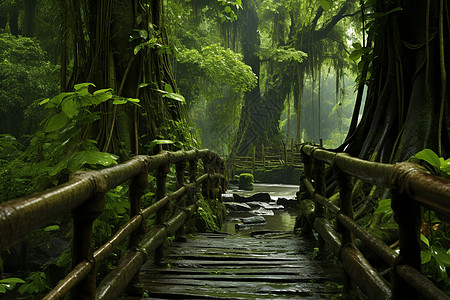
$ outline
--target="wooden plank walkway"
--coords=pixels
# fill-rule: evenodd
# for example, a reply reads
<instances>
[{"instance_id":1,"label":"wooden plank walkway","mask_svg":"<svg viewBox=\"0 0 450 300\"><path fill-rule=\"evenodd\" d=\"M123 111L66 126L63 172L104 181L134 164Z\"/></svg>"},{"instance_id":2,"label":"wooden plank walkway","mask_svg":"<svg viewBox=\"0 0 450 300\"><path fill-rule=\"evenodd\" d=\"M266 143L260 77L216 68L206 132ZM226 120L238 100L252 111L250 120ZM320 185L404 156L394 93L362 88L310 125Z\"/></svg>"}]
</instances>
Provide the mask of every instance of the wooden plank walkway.
<instances>
[{"instance_id":1,"label":"wooden plank walkway","mask_svg":"<svg viewBox=\"0 0 450 300\"><path fill-rule=\"evenodd\" d=\"M311 239L301 239L290 233L278 233L253 237L246 237L223 234L200 234L186 242L175 242L166 252L166 257L162 268L149 263L145 264L141 271L141 278L149 298L155 299L246 299L250 298L267 299L272 298L281 299L285 298L294 299L329 299L339 293L337 285L342 283L341 271L332 260L317 261L312 258L315 242ZM124 297L123 299L138 299L131 297Z\"/></svg>"}]
</instances>

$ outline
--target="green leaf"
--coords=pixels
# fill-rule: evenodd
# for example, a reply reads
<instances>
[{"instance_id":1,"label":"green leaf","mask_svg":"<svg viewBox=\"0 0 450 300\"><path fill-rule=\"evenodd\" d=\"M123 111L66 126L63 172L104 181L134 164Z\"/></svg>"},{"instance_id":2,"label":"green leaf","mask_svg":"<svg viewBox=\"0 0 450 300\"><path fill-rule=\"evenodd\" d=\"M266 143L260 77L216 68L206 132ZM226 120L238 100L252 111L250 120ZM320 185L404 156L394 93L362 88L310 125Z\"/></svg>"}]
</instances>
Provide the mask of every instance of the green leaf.
<instances>
[{"instance_id":1,"label":"green leaf","mask_svg":"<svg viewBox=\"0 0 450 300\"><path fill-rule=\"evenodd\" d=\"M363 53L364 52L359 49L355 49L357 50L353 50L349 56L350 59L354 61L355 61L361 58L361 57Z\"/></svg>"},{"instance_id":2,"label":"green leaf","mask_svg":"<svg viewBox=\"0 0 450 300\"><path fill-rule=\"evenodd\" d=\"M145 146L151 149L155 148L154 147L154 146L162 144L174 144L174 141L170 140L154 140L147 145Z\"/></svg>"},{"instance_id":3,"label":"green leaf","mask_svg":"<svg viewBox=\"0 0 450 300\"><path fill-rule=\"evenodd\" d=\"M432 255L431 256L431 251L428 249L424 250L422 250L421 253L421 263L424 264L428 263L431 259Z\"/></svg>"},{"instance_id":4,"label":"green leaf","mask_svg":"<svg viewBox=\"0 0 450 300\"><path fill-rule=\"evenodd\" d=\"M112 94L109 90L109 92L104 92L96 94L93 95L90 102L91 102L91 104L97 105L108 100L112 98Z\"/></svg>"},{"instance_id":5,"label":"green leaf","mask_svg":"<svg viewBox=\"0 0 450 300\"><path fill-rule=\"evenodd\" d=\"M47 99L43 99L39 104L40 105L42 105L48 102L49 102L50 98L45 98Z\"/></svg>"},{"instance_id":6,"label":"green leaf","mask_svg":"<svg viewBox=\"0 0 450 300\"><path fill-rule=\"evenodd\" d=\"M135 55L141 50L142 46L142 44L137 45L134 49L134 55Z\"/></svg>"},{"instance_id":7,"label":"green leaf","mask_svg":"<svg viewBox=\"0 0 450 300\"><path fill-rule=\"evenodd\" d=\"M437 154L432 151L433 150L428 149L424 149L413 156L418 159L421 159L427 162L438 170L440 170L441 161L440 160Z\"/></svg>"},{"instance_id":8,"label":"green leaf","mask_svg":"<svg viewBox=\"0 0 450 300\"><path fill-rule=\"evenodd\" d=\"M224 9L224 11L227 13L229 13L233 10L228 6L227 5Z\"/></svg>"},{"instance_id":9,"label":"green leaf","mask_svg":"<svg viewBox=\"0 0 450 300\"><path fill-rule=\"evenodd\" d=\"M108 89L101 89L94 92L93 95L98 95L98 94L111 92L114 91L110 88L106 88Z\"/></svg>"},{"instance_id":10,"label":"green leaf","mask_svg":"<svg viewBox=\"0 0 450 300\"><path fill-rule=\"evenodd\" d=\"M392 212L391 203L391 199L383 199L379 201L378 206L374 212L374 214L381 213L385 213Z\"/></svg>"},{"instance_id":11,"label":"green leaf","mask_svg":"<svg viewBox=\"0 0 450 300\"><path fill-rule=\"evenodd\" d=\"M56 231L60 229L60 226L58 225L52 225L48 226L43 229L45 232Z\"/></svg>"},{"instance_id":12,"label":"green leaf","mask_svg":"<svg viewBox=\"0 0 450 300\"><path fill-rule=\"evenodd\" d=\"M150 85L149 83L142 83L138 85L139 90L141 88L142 88L146 87Z\"/></svg>"},{"instance_id":13,"label":"green leaf","mask_svg":"<svg viewBox=\"0 0 450 300\"><path fill-rule=\"evenodd\" d=\"M428 247L430 246L429 241L422 233L420 236L421 241L425 243Z\"/></svg>"},{"instance_id":14,"label":"green leaf","mask_svg":"<svg viewBox=\"0 0 450 300\"><path fill-rule=\"evenodd\" d=\"M69 100L65 101L64 102L62 105L62 110L68 118L72 118L76 115L78 114L78 110L75 106L74 100L72 99L67 99Z\"/></svg>"},{"instance_id":15,"label":"green leaf","mask_svg":"<svg viewBox=\"0 0 450 300\"><path fill-rule=\"evenodd\" d=\"M174 92L172 87L171 85L166 83L164 87L164 90L167 92L172 93Z\"/></svg>"},{"instance_id":16,"label":"green leaf","mask_svg":"<svg viewBox=\"0 0 450 300\"><path fill-rule=\"evenodd\" d=\"M328 11L331 7L331 2L328 0L320 0L320 4L322 8L326 11Z\"/></svg>"},{"instance_id":17,"label":"green leaf","mask_svg":"<svg viewBox=\"0 0 450 300\"><path fill-rule=\"evenodd\" d=\"M89 86L96 87L93 83L79 83L74 86L75 91L79 91L84 90L89 88Z\"/></svg>"},{"instance_id":18,"label":"green leaf","mask_svg":"<svg viewBox=\"0 0 450 300\"><path fill-rule=\"evenodd\" d=\"M163 97L168 98L181 102L185 102L185 98L180 94L176 93L166 93L168 94L164 94Z\"/></svg>"},{"instance_id":19,"label":"green leaf","mask_svg":"<svg viewBox=\"0 0 450 300\"><path fill-rule=\"evenodd\" d=\"M124 104L128 101L124 98L122 97L118 97L114 99L113 102L114 105L119 105Z\"/></svg>"},{"instance_id":20,"label":"green leaf","mask_svg":"<svg viewBox=\"0 0 450 300\"><path fill-rule=\"evenodd\" d=\"M148 37L148 33L145 29L141 29L140 31L139 29L139 34L142 39L147 39Z\"/></svg>"},{"instance_id":21,"label":"green leaf","mask_svg":"<svg viewBox=\"0 0 450 300\"><path fill-rule=\"evenodd\" d=\"M72 156L69 160L68 168L70 172L73 172L80 169L83 165L87 164L91 165L95 165L100 164L98 165L108 166L113 164L117 164L116 160L119 158L117 156L109 153L92 150L86 150L77 153Z\"/></svg>"},{"instance_id":22,"label":"green leaf","mask_svg":"<svg viewBox=\"0 0 450 300\"><path fill-rule=\"evenodd\" d=\"M66 125L68 121L68 119L65 113L63 112L61 112L51 117L45 129L45 132L51 132L60 129Z\"/></svg>"},{"instance_id":23,"label":"green leaf","mask_svg":"<svg viewBox=\"0 0 450 300\"><path fill-rule=\"evenodd\" d=\"M19 278L13 277L9 278L1 279L0 282L0 294L8 292L6 291L8 290L12 290L17 285L15 284L21 283L19 284L25 283L25 281Z\"/></svg>"},{"instance_id":24,"label":"green leaf","mask_svg":"<svg viewBox=\"0 0 450 300\"><path fill-rule=\"evenodd\" d=\"M54 97L49 100L49 104L54 104L54 106L56 106L60 105L63 100L67 97L72 96L75 94L73 93L68 92L64 93L61 93ZM47 107L51 107L53 106L49 106Z\"/></svg>"}]
</instances>

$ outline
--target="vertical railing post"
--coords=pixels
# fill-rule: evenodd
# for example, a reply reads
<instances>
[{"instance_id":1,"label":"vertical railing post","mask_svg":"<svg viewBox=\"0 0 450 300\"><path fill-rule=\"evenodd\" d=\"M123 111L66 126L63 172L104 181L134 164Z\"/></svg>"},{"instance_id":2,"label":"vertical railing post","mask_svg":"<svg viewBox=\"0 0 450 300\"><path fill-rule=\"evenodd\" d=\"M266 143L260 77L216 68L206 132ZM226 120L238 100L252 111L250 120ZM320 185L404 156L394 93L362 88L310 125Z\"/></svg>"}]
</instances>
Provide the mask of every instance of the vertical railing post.
<instances>
[{"instance_id":1,"label":"vertical railing post","mask_svg":"<svg viewBox=\"0 0 450 300\"><path fill-rule=\"evenodd\" d=\"M98 216L103 212L105 205L105 192L96 192L90 199L86 200L83 204L72 211L73 217L72 259L72 265L75 266L84 261L90 262L93 266L93 268L90 272L72 291L72 299L91 300L95 299L96 293L96 267L93 258L92 242L93 240L93 223Z\"/></svg>"},{"instance_id":2,"label":"vertical railing post","mask_svg":"<svg viewBox=\"0 0 450 300\"><path fill-rule=\"evenodd\" d=\"M294 163L294 159L295 151L294 140L292 137L291 142L291 164L293 167Z\"/></svg>"},{"instance_id":3,"label":"vertical railing post","mask_svg":"<svg viewBox=\"0 0 450 300\"><path fill-rule=\"evenodd\" d=\"M332 165L334 178L337 180L339 186L340 204L340 209L339 213L347 216L353 220L352 188L352 184L350 176L341 171L337 165L333 163ZM356 286L349 275L344 272L344 296L349 299L358 299L356 292ZM355 241L354 235L352 231L341 225L340 225L338 221L338 226L337 230L342 233L342 247L351 247L354 245Z\"/></svg>"},{"instance_id":4,"label":"vertical railing post","mask_svg":"<svg viewBox=\"0 0 450 300\"><path fill-rule=\"evenodd\" d=\"M421 266L420 247L420 233L422 210L420 204L409 197L402 186L398 188L398 184L397 187L391 188L391 204L395 219L399 227L399 242L400 252L395 262L391 272L391 280L393 288L393 299L420 299L419 295L415 289L410 286L407 282L400 278L396 271L396 266L401 265L409 265L420 271ZM396 183L401 185L403 183Z\"/></svg>"},{"instance_id":5,"label":"vertical railing post","mask_svg":"<svg viewBox=\"0 0 450 300\"><path fill-rule=\"evenodd\" d=\"M264 144L262 144L262 154L263 168L265 169L266 164L265 157L265 153Z\"/></svg>"},{"instance_id":6,"label":"vertical railing post","mask_svg":"<svg viewBox=\"0 0 450 300\"><path fill-rule=\"evenodd\" d=\"M325 177L325 166L323 162L319 161L313 157L315 152L312 152L313 170L315 189L315 194L323 196L325 195L326 186ZM314 218L326 218L326 210L324 206L318 202L314 201L315 203ZM318 241L319 251L319 255L326 255L329 249L323 238L319 236Z\"/></svg>"},{"instance_id":7,"label":"vertical railing post","mask_svg":"<svg viewBox=\"0 0 450 300\"><path fill-rule=\"evenodd\" d=\"M170 166L168 161L157 168L156 181L156 201L160 200L166 196L166 183L167 175L170 171ZM164 226L166 219L167 210L169 209L170 201L167 204L156 212L156 226ZM155 249L155 262L159 264L164 255L164 249L163 245Z\"/></svg>"},{"instance_id":8,"label":"vertical railing post","mask_svg":"<svg viewBox=\"0 0 450 300\"><path fill-rule=\"evenodd\" d=\"M177 189L178 189L182 188L185 184L185 173L186 163L184 160L176 164L176 185ZM176 240L180 241L184 241L186 240L185 235L184 224L176 233ZM184 210L186 209L186 199L185 195L183 195L179 198L179 202L177 204L178 207Z\"/></svg>"},{"instance_id":9,"label":"vertical railing post","mask_svg":"<svg viewBox=\"0 0 450 300\"><path fill-rule=\"evenodd\" d=\"M197 157L189 161L189 183L191 183L191 184L196 182L198 165L198 159ZM188 194L189 196L189 204L193 204L194 203L194 199L195 191L190 190Z\"/></svg>"},{"instance_id":10,"label":"vertical railing post","mask_svg":"<svg viewBox=\"0 0 450 300\"><path fill-rule=\"evenodd\" d=\"M148 170L146 169L145 171L140 173L131 180L129 188L129 198L130 206L129 215L130 219L140 214L141 208L141 198L149 184L148 177ZM143 219L141 225L134 231L130 234L128 242L128 249L138 249L142 235L146 232L145 223ZM128 285L127 290L127 294L135 296L141 296L144 292L143 286L140 281L140 276L138 271L134 277Z\"/></svg>"},{"instance_id":11,"label":"vertical railing post","mask_svg":"<svg viewBox=\"0 0 450 300\"><path fill-rule=\"evenodd\" d=\"M208 175L208 179L204 181L203 185L202 186L202 195L207 199L211 199L211 176ZM206 174L210 174L212 173L211 166L211 157L209 153L208 154L208 155L204 157L203 157L202 161L205 175Z\"/></svg>"},{"instance_id":12,"label":"vertical railing post","mask_svg":"<svg viewBox=\"0 0 450 300\"><path fill-rule=\"evenodd\" d=\"M256 156L256 146L253 146L252 151L252 173L253 175L255 170Z\"/></svg>"}]
</instances>

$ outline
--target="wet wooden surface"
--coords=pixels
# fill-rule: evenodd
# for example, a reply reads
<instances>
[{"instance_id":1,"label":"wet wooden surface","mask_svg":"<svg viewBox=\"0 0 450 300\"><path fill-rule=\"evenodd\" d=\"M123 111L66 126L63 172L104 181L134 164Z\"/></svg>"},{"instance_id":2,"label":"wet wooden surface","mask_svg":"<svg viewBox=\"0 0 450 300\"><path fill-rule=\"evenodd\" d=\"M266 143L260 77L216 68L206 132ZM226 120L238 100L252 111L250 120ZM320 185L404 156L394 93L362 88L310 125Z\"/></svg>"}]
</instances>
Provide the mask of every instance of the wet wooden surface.
<instances>
[{"instance_id":1,"label":"wet wooden surface","mask_svg":"<svg viewBox=\"0 0 450 300\"><path fill-rule=\"evenodd\" d=\"M166 251L166 257L161 268L149 262L142 267L141 274L142 282L146 291L146 299L246 299L250 298L263 299L275 298L280 299L328 299L337 297L340 292L337 284L341 284L342 278L340 268L331 260L314 261L312 254L315 246L314 240L299 238L290 233L278 233L254 237L246 237L221 234L199 234L186 242L173 242L171 247ZM142 299L131 297L124 297L120 299Z\"/></svg>"}]
</instances>

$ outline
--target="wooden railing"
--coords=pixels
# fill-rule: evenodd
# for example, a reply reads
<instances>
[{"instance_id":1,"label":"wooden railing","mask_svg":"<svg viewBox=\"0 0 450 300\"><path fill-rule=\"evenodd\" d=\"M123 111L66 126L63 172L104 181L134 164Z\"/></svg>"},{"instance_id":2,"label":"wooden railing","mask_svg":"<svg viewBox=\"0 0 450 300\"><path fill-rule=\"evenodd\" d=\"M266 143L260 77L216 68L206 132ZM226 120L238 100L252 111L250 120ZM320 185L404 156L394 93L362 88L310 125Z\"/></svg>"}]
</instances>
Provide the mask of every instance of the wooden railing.
<instances>
[{"instance_id":1,"label":"wooden railing","mask_svg":"<svg viewBox=\"0 0 450 300\"><path fill-rule=\"evenodd\" d=\"M168 235L181 229L184 221L193 215L195 207L192 203L186 204L186 194L190 195L188 200L192 202L193 193L187 193L202 184L202 193L210 199L219 195L225 188L225 166L223 160L216 154L208 150L193 150L189 151L165 152L152 156L137 156L126 162L103 170L78 173L67 183L34 195L6 202L0 205L0 253L21 240L29 233L47 224L51 221L67 213L72 212L73 218L72 257L72 271L43 299L61 299L71 291L73 299L116 299L125 288L136 284L138 271L151 252L155 251L156 258L161 255L162 246ZM129 186L130 218L103 246L93 252L92 248L93 230L93 222L103 212L105 205L105 192L130 180ZM127 250L116 268L96 287L96 265L112 253L117 246L128 237ZM158 201L150 206L141 209L140 198L148 184L148 170L156 170L156 194ZM177 191L166 196L166 178L172 164L176 166ZM145 225L148 217L156 212L156 226L147 235ZM166 214L171 201L177 201L179 208L170 220L166 220ZM204 175L197 177L198 159L202 160ZM189 183L186 183L185 176L187 170L189 175Z\"/></svg>"},{"instance_id":2,"label":"wooden railing","mask_svg":"<svg viewBox=\"0 0 450 300\"><path fill-rule=\"evenodd\" d=\"M411 163L385 164L371 162L351 157L347 154L330 152L311 145L304 145L301 149L304 165L304 175L302 182L313 199L300 201L301 210L310 224L320 235L319 249L326 244L341 261L346 274L345 290L348 294L352 294L352 284L356 283L365 294L371 299L450 299L428 279L420 273L421 262L420 249L421 205L435 211L443 218L450 219L450 181L430 174L421 170L419 166ZM392 208L399 227L399 255L382 241L375 238L353 220L353 208L351 198L352 189L351 176L372 184L390 189ZM372 267L355 245L356 236L391 267L390 284ZM325 164L331 165L334 177L338 182L340 194L340 206L336 206L325 197ZM334 230L326 216L326 209L336 216L339 233Z\"/></svg>"},{"instance_id":3,"label":"wooden railing","mask_svg":"<svg viewBox=\"0 0 450 300\"><path fill-rule=\"evenodd\" d=\"M301 145L294 144L293 139L290 146L291 147L285 145L282 150L275 151L274 149L265 147L262 144L258 151L256 146L252 146L252 152L251 156L241 156L231 155L228 160L229 170L233 177L237 170L244 170L248 171L258 169L263 169L284 166L301 166L301 155L299 151Z\"/></svg>"}]
</instances>

